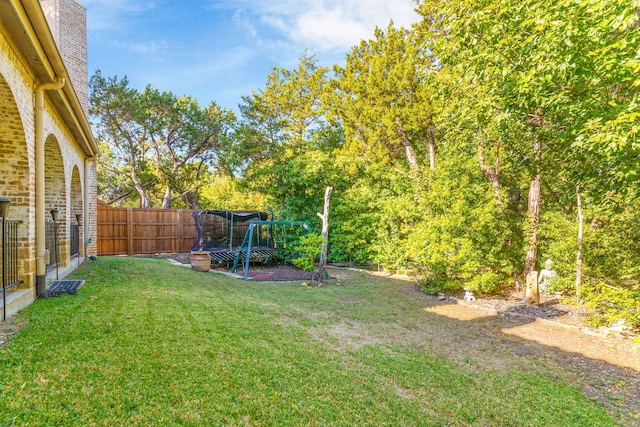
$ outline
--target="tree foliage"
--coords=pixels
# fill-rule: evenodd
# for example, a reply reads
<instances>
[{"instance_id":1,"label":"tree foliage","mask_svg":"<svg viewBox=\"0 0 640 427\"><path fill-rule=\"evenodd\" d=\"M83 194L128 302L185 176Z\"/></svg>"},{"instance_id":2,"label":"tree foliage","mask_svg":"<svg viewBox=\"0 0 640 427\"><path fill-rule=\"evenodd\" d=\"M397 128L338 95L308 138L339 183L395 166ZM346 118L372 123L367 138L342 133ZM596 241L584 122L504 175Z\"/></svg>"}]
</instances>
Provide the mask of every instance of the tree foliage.
<instances>
[{"instance_id":1,"label":"tree foliage","mask_svg":"<svg viewBox=\"0 0 640 427\"><path fill-rule=\"evenodd\" d=\"M423 36L428 48L438 59L438 69L430 71L441 84L438 88L439 115L435 123L445 133L444 141L460 143L460 138L473 143L468 147L476 152L486 178L493 178L497 196L506 184L512 186L509 192L522 193L524 183L536 184L539 197L528 201L540 206L541 214L530 215L520 230L528 236L530 268L535 268L537 243L545 255L556 258L558 268L565 277L575 274L576 232L575 188L579 188L587 207L587 215L597 223L604 217L622 218L613 212L623 209L620 203L627 195L637 199L638 126L630 126L629 118L638 114L638 45L639 27L638 2L566 1L543 0L522 2L495 0L481 2L426 0L419 5L424 19L416 28ZM587 280L596 280L594 266L602 272L611 261L592 258L598 247L587 232L584 259L588 271ZM620 249L627 254L633 253L632 246L621 241ZM510 177L505 181L503 165L510 165ZM487 162L486 153L492 153L492 162ZM493 175L485 173L491 163ZM625 272L633 275L633 267ZM610 272L607 280L615 280Z\"/></svg>"},{"instance_id":2,"label":"tree foliage","mask_svg":"<svg viewBox=\"0 0 640 427\"><path fill-rule=\"evenodd\" d=\"M435 150L434 131L432 120L432 110L421 67L431 59L412 32L389 25L386 31L375 29L375 39L363 41L347 55L345 67L335 67L336 76L328 96L334 114L338 116L344 127L348 145L354 155L363 155L375 161L382 161L401 158L406 161L412 172L417 173L424 162L426 150ZM435 165L432 157L430 166L434 169Z\"/></svg>"},{"instance_id":3,"label":"tree foliage","mask_svg":"<svg viewBox=\"0 0 640 427\"><path fill-rule=\"evenodd\" d=\"M318 67L316 57L304 55L294 70L275 68L268 77L265 89L252 92L251 96L244 97L240 109L242 118L235 136L235 152L238 166L242 168L243 180L249 188L269 195L275 202L280 213L291 219L299 219L313 217L321 204L324 188L334 180L336 173L331 155L334 148L342 145L342 133L326 120L327 109L322 101L323 91L327 84L328 68ZM314 204L309 204L309 200L314 200Z\"/></svg>"},{"instance_id":4,"label":"tree foliage","mask_svg":"<svg viewBox=\"0 0 640 427\"><path fill-rule=\"evenodd\" d=\"M224 167L226 163L227 151L230 145L229 133L235 120L234 114L219 107L214 103L203 109L191 97L178 97L169 92L162 92L149 86L142 92L129 88L128 78L105 78L98 70L90 82L91 93L90 100L96 133L101 143L107 145L109 156L101 160L104 165L101 170L107 181L119 184L123 191L122 198L128 194L127 185L123 185L119 172L126 171L132 186L137 191L140 207L159 206L167 209L175 199L180 199L186 207L195 208L198 204L198 189L205 184L203 179L207 171Z\"/></svg>"}]
</instances>

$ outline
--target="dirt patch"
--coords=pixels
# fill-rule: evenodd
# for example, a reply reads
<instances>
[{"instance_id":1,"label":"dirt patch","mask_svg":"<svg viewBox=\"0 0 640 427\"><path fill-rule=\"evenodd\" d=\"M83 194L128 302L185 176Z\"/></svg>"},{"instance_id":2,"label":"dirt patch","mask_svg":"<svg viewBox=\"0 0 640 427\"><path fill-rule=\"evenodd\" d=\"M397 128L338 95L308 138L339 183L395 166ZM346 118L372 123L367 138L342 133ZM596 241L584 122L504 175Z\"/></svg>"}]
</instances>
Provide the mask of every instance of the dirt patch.
<instances>
[{"instance_id":1,"label":"dirt patch","mask_svg":"<svg viewBox=\"0 0 640 427\"><path fill-rule=\"evenodd\" d=\"M630 338L587 327L582 323L588 314L585 308L571 306L554 296L544 296L540 307L531 307L523 301L524 297L516 293L504 297L484 298L469 302L455 298L425 295L410 280L398 281L393 292L404 297L398 309L411 311L416 314L408 319L374 324L364 324L353 319L343 318L331 325L309 327L310 333L338 351L355 350L365 345L402 345L445 358L473 370L477 369L502 371L512 369L530 374L542 373L577 386L583 393L595 399L626 426L637 426L640 418L640 353ZM349 275L362 273L331 270L331 275L347 282Z\"/></svg>"},{"instance_id":2,"label":"dirt patch","mask_svg":"<svg viewBox=\"0 0 640 427\"><path fill-rule=\"evenodd\" d=\"M310 281L314 280L315 273L298 269L294 267L286 266L278 266L274 267L261 267L250 269L248 275L251 280L262 281Z\"/></svg>"},{"instance_id":3,"label":"dirt patch","mask_svg":"<svg viewBox=\"0 0 640 427\"><path fill-rule=\"evenodd\" d=\"M11 338L18 333L21 328L26 324L26 320L25 320L19 316L14 316L0 323L0 348L4 347L9 340Z\"/></svg>"},{"instance_id":4,"label":"dirt patch","mask_svg":"<svg viewBox=\"0 0 640 427\"><path fill-rule=\"evenodd\" d=\"M328 342L336 351L344 352L351 349L359 350L362 346L384 344L390 342L386 339L386 335L375 333L365 325L358 322L351 321L349 322L344 321L327 327L308 327L309 332L317 339Z\"/></svg>"},{"instance_id":5,"label":"dirt patch","mask_svg":"<svg viewBox=\"0 0 640 427\"><path fill-rule=\"evenodd\" d=\"M314 272L305 271L288 265L273 264L265 265L260 263L250 264L248 275L249 280L262 281L312 281L316 278ZM160 258L170 258L182 264L191 264L190 253L182 253L180 254L161 254L156 256ZM215 264L211 265L213 270L227 273L231 273L232 263L227 263ZM243 272L239 266L236 274L242 276Z\"/></svg>"}]
</instances>

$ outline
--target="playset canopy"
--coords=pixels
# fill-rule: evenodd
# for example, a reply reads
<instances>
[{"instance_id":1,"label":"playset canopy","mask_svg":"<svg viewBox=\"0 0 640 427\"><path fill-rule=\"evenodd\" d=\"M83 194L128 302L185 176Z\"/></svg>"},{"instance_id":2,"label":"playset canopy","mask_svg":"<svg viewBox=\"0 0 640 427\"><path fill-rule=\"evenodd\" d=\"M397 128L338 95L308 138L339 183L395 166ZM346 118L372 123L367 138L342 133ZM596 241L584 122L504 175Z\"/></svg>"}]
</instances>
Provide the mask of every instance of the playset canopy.
<instances>
[{"instance_id":1,"label":"playset canopy","mask_svg":"<svg viewBox=\"0 0 640 427\"><path fill-rule=\"evenodd\" d=\"M268 220L269 214L265 212L235 212L224 210L207 210L193 213L196 227L196 235L192 251L208 251L212 262L220 264L225 263L229 264L233 262L232 272L235 272L238 266L242 261L245 281L248 276L249 261L264 263L281 258L285 258L281 251L287 248L287 241L311 232L309 223L298 221L278 221Z\"/></svg>"},{"instance_id":2,"label":"playset canopy","mask_svg":"<svg viewBox=\"0 0 640 427\"><path fill-rule=\"evenodd\" d=\"M193 213L196 229L196 236L191 251L209 251L213 262L234 262L235 254L242 243L251 220L268 220L269 214L265 212L234 212L226 210L207 210ZM256 247L274 248L273 242L269 241L268 236L257 235L254 243Z\"/></svg>"}]
</instances>

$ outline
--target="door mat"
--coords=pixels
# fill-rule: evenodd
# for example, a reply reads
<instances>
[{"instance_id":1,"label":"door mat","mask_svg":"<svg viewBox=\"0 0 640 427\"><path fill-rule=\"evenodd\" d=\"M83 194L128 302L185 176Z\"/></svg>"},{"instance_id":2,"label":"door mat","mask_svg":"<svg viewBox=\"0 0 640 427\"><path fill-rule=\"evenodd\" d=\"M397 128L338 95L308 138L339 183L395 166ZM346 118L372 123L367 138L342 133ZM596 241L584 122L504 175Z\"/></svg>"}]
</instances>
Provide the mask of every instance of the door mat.
<instances>
[{"instance_id":1,"label":"door mat","mask_svg":"<svg viewBox=\"0 0 640 427\"><path fill-rule=\"evenodd\" d=\"M57 281L53 281L47 289L47 297L58 296L64 294L75 295L85 282L84 280L59 280Z\"/></svg>"}]
</instances>

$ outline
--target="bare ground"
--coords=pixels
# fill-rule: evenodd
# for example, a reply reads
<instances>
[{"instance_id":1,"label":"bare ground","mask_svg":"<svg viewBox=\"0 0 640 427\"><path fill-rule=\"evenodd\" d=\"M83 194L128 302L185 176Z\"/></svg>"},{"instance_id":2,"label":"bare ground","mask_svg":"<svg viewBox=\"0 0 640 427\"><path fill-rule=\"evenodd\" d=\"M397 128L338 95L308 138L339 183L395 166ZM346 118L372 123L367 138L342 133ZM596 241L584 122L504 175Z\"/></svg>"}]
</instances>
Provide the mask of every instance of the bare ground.
<instances>
[{"instance_id":1,"label":"bare ground","mask_svg":"<svg viewBox=\"0 0 640 427\"><path fill-rule=\"evenodd\" d=\"M627 426L640 426L640 352L629 338L585 327L582 323L587 313L583 308L562 304L556 297L547 296L539 308L529 307L517 293L503 298L480 299L470 302L449 297L444 299L424 294L409 281L397 280L398 290L408 296L411 303L398 309L425 312L413 324L387 323L371 326L349 320L324 329L311 330L314 335L338 347L347 347L394 342L423 349L433 355L438 355L466 366L492 370L512 368L526 372L540 372L575 385L586 395L594 399ZM348 280L349 272L332 269L331 274L339 280Z\"/></svg>"}]
</instances>

